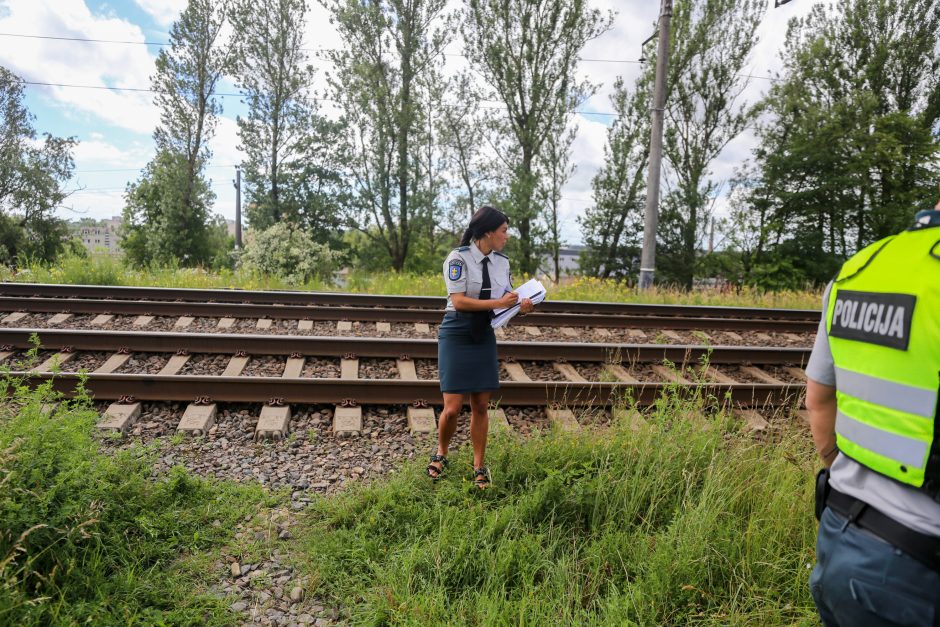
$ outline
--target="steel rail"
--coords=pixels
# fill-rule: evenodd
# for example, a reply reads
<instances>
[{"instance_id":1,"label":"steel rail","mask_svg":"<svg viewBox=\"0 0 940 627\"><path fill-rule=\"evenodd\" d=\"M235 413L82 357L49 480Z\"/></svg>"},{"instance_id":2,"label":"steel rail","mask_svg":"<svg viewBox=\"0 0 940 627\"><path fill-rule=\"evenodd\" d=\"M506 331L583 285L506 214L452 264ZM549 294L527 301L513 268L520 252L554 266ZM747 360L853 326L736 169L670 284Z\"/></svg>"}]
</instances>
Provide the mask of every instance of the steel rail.
<instances>
[{"instance_id":1,"label":"steel rail","mask_svg":"<svg viewBox=\"0 0 940 627\"><path fill-rule=\"evenodd\" d=\"M177 401L208 397L217 402L264 402L275 397L286 404L307 403L338 403L345 399L354 399L361 404L410 404L419 399L431 404L439 404L439 383L435 380L404 381L394 380L292 379L269 377L230 377L195 375L172 375L92 374L85 376L85 389L98 400L115 400L130 396L143 401ZM781 405L793 401L804 389L804 384L730 384L716 383L683 385L662 383L556 382L503 382L493 400L503 405L547 406L552 405L608 406L628 397L641 405L650 405L665 391L687 394L698 393L721 402L730 402L739 406ZM54 389L67 395L74 395L80 380L78 374L11 372L33 387L51 381Z\"/></svg>"},{"instance_id":2,"label":"steel rail","mask_svg":"<svg viewBox=\"0 0 940 627\"><path fill-rule=\"evenodd\" d=\"M401 309L368 307L276 305L228 303L44 298L23 298L6 296L0 298L0 311L27 311L31 313L67 313L179 316L288 319L306 319L322 321L342 320L439 323L444 312L427 309ZM814 332L818 325L818 320L784 320L743 318L691 317L577 313L554 313L534 312L527 317L526 323L535 326L604 327L617 328L756 330L786 332Z\"/></svg>"},{"instance_id":3,"label":"steel rail","mask_svg":"<svg viewBox=\"0 0 940 627\"><path fill-rule=\"evenodd\" d=\"M431 309L439 311L444 308L445 299L441 297L361 294L333 292L263 291L228 289L208 289L44 284L0 282L0 296L24 298L42 298L148 300L261 304L374 307ZM816 310L689 305L680 305L550 300L539 305L539 311L547 313L563 313L677 317L754 318L784 320L819 321L820 312Z\"/></svg>"},{"instance_id":4,"label":"steel rail","mask_svg":"<svg viewBox=\"0 0 940 627\"><path fill-rule=\"evenodd\" d=\"M304 356L340 357L351 353L359 357L400 357L437 359L438 341L427 339L300 336L245 334L144 332L93 330L39 329L0 329L0 346L28 349L32 346L30 338L34 334L38 335L43 349L58 350L66 347L76 350L95 351L176 352L183 349L191 353L234 354L240 351L253 355L289 355L297 353ZM519 360L607 362L662 362L683 363L698 362L706 357L711 364L804 364L808 359L811 348L624 344L501 341L498 349L501 357Z\"/></svg>"}]
</instances>

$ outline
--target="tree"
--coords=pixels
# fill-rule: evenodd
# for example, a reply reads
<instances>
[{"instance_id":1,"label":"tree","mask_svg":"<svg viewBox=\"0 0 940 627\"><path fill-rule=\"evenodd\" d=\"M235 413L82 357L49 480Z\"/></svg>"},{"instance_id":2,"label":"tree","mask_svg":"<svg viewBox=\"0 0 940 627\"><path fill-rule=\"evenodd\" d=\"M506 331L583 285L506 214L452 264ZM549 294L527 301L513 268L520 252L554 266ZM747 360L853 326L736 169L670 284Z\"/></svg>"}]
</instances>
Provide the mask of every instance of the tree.
<instances>
[{"instance_id":1,"label":"tree","mask_svg":"<svg viewBox=\"0 0 940 627\"><path fill-rule=\"evenodd\" d=\"M246 95L248 114L237 118L240 147L248 156L242 167L245 173L247 218L253 228L264 229L285 220L318 232L329 231L335 223L324 214L325 192L339 182L335 167L337 154L331 152L342 128L324 119L310 93L315 71L309 63L303 40L307 6L305 0L236 0L232 18L236 51L235 73L237 82ZM307 186L307 175L314 175L315 181ZM338 207L330 205L331 212Z\"/></svg>"},{"instance_id":2,"label":"tree","mask_svg":"<svg viewBox=\"0 0 940 627\"><path fill-rule=\"evenodd\" d=\"M645 180L649 151L650 123L649 103L651 98L650 87L650 75L647 71L637 79L632 90L628 90L619 76L615 83L611 102L617 115L613 124L608 130L604 164L592 180L595 203L579 220L586 247L579 262L582 271L592 276L625 278L637 275L645 206Z\"/></svg>"},{"instance_id":3,"label":"tree","mask_svg":"<svg viewBox=\"0 0 940 627\"><path fill-rule=\"evenodd\" d=\"M661 278L674 281L687 289L691 288L704 232L710 221L710 209L719 190L719 184L710 179L710 166L730 141L737 137L755 119L757 108L738 101L748 81L741 72L757 40L756 33L765 4L759 0L686 0L676 3L672 25L669 88L665 116L664 155L668 162L672 188L664 198L659 231L660 252L657 259Z\"/></svg>"},{"instance_id":4,"label":"tree","mask_svg":"<svg viewBox=\"0 0 940 627\"><path fill-rule=\"evenodd\" d=\"M325 3L345 44L342 49L329 53L336 70L329 77L334 96L339 102L350 125L349 168L353 180L356 227L384 250L393 269L402 270L408 261L414 238L414 194L421 172L414 167L416 143L430 111L421 109L421 101L435 97L427 91L433 83L426 78L436 70L447 35L446 0L392 0L365 3L354 0L334 0Z\"/></svg>"},{"instance_id":5,"label":"tree","mask_svg":"<svg viewBox=\"0 0 940 627\"><path fill-rule=\"evenodd\" d=\"M613 19L590 7L585 0L468 0L460 20L467 57L506 108L504 122L507 132L514 140L509 204L504 207L519 235L519 264L521 272L535 272L539 254L536 228L540 213L534 199L538 188L537 166L548 137L560 124L559 119L566 116L594 91L594 86L575 77L578 57L585 44L608 30Z\"/></svg>"},{"instance_id":6,"label":"tree","mask_svg":"<svg viewBox=\"0 0 940 627\"><path fill-rule=\"evenodd\" d=\"M577 133L577 124L566 126L560 126L548 136L540 166L544 173L539 177L543 182L540 192L543 206L547 207L544 218L548 237L546 242L553 276L556 283L560 280L560 251L562 244L560 228L560 205L562 189L576 169L576 166L570 163L571 146Z\"/></svg>"},{"instance_id":7,"label":"tree","mask_svg":"<svg viewBox=\"0 0 940 627\"><path fill-rule=\"evenodd\" d=\"M138 266L150 264L194 266L207 265L218 257L218 250L213 246L226 240L218 234L227 228L220 217L210 218L208 209L215 197L204 178L198 176L194 181L188 177L186 156L178 152L160 150L137 181L128 185L125 195L124 221L121 244L129 261ZM192 211L180 210L188 200Z\"/></svg>"},{"instance_id":8,"label":"tree","mask_svg":"<svg viewBox=\"0 0 940 627\"><path fill-rule=\"evenodd\" d=\"M412 141L412 148L409 203L414 236L405 269L418 272L436 272L442 260L455 244L457 229L448 228L448 222L466 222L465 214L452 204L455 199L450 191L451 185L448 175L448 168L453 165L452 154L444 142L447 116L453 109L446 95L455 82L444 78L440 62L428 66L416 81L416 126Z\"/></svg>"},{"instance_id":9,"label":"tree","mask_svg":"<svg viewBox=\"0 0 940 627\"><path fill-rule=\"evenodd\" d=\"M490 147L489 127L485 110L481 108L482 97L474 84L470 72L461 72L451 83L453 94L449 103L440 110L441 142L449 156L449 162L455 173L463 192L457 199L455 204L459 205L464 216L470 217L480 205L481 195L495 182L499 179L496 161L491 155L495 152Z\"/></svg>"},{"instance_id":10,"label":"tree","mask_svg":"<svg viewBox=\"0 0 940 627\"><path fill-rule=\"evenodd\" d=\"M728 215L718 220L718 230L724 240L719 245L734 254L736 263L731 267L725 267L726 279L736 285L749 284L753 282L756 267L765 259L770 229L770 217L766 203L755 202L761 192L756 188L759 184L752 167L744 167L732 181L729 196L729 208Z\"/></svg>"},{"instance_id":11,"label":"tree","mask_svg":"<svg viewBox=\"0 0 940 627\"><path fill-rule=\"evenodd\" d=\"M214 226L209 207L214 199L204 175L205 166L211 156L208 146L222 109L215 95L218 82L229 67L230 48L219 45L219 37L226 20L229 3L210 0L191 0L170 31L170 46L159 51L152 81L156 104L160 109L160 123L154 133L157 153L140 180L128 187L124 214L126 227L122 236L122 244L133 263L145 264L153 261L189 265L207 264L217 253L209 244Z\"/></svg>"},{"instance_id":12,"label":"tree","mask_svg":"<svg viewBox=\"0 0 940 627\"><path fill-rule=\"evenodd\" d=\"M0 131L0 262L12 265L19 257L48 262L54 260L64 249L67 243L68 225L53 213L69 195L63 185L69 180L74 169L73 150L77 142L74 138L59 138L46 133L40 143L32 123L33 117L23 104L24 81L7 69L0 66L0 117L2 124Z\"/></svg>"},{"instance_id":13,"label":"tree","mask_svg":"<svg viewBox=\"0 0 940 627\"><path fill-rule=\"evenodd\" d=\"M936 180L940 174L937 159L940 149L935 130L940 114L940 51L935 47L940 34L940 6L928 0L856 0L827 7L818 6L804 19L791 21L782 55L784 70L763 103L767 113L758 130L759 141L754 153L760 172L759 201L769 205L773 254L801 270L814 282L827 282L843 260L867 244L907 227L915 210L932 203Z\"/></svg>"},{"instance_id":14,"label":"tree","mask_svg":"<svg viewBox=\"0 0 940 627\"><path fill-rule=\"evenodd\" d=\"M310 132L299 139L296 146L296 155L280 163L279 205L281 218L306 231L317 242L334 247L340 246L340 232L346 221L350 199L349 185L343 175L348 154L344 140L347 129L344 120L332 120L316 115L310 119ZM273 214L264 210L271 205L263 205L250 211L255 226L272 225Z\"/></svg>"}]
</instances>

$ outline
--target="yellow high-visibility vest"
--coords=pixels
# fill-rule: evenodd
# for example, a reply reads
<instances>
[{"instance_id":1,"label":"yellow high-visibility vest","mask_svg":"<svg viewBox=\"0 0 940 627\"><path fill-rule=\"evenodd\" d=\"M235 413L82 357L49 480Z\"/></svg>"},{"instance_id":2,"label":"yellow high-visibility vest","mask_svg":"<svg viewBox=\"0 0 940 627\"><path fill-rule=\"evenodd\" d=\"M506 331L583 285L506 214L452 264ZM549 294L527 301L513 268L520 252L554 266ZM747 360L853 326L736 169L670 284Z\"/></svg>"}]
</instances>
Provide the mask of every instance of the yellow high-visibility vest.
<instances>
[{"instance_id":1,"label":"yellow high-visibility vest","mask_svg":"<svg viewBox=\"0 0 940 627\"><path fill-rule=\"evenodd\" d=\"M940 497L940 437L937 431L938 397L940 390L940 227L902 232L863 249L844 264L832 288L826 313L827 330L835 367L838 411L836 422L837 445L842 453L872 470Z\"/></svg>"}]
</instances>

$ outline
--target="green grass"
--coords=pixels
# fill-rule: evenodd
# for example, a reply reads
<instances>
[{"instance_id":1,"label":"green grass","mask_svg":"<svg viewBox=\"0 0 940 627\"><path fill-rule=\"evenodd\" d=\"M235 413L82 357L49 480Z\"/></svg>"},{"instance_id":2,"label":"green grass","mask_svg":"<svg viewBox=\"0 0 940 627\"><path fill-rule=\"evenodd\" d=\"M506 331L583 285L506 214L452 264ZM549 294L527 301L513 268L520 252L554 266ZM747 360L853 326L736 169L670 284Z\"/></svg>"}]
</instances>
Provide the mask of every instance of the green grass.
<instances>
[{"instance_id":1,"label":"green grass","mask_svg":"<svg viewBox=\"0 0 940 627\"><path fill-rule=\"evenodd\" d=\"M309 565L311 578L320 582L317 593L345 611L349 623L367 625L518 625L817 624L806 580L814 557L814 523L811 510L812 456L806 433L790 433L778 445L757 444L749 437L722 434L727 418L699 419L693 407L667 402L651 417L649 427L637 432L622 424L606 432L575 436L555 434L521 443L509 437L495 437L487 458L494 475L494 488L480 495L470 487L470 456L466 449L453 458L448 478L433 486L422 475L423 459L386 481L316 502L308 517L300 563Z\"/></svg>"},{"instance_id":2,"label":"green grass","mask_svg":"<svg viewBox=\"0 0 940 627\"><path fill-rule=\"evenodd\" d=\"M495 477L493 490L478 495L469 485L469 451L455 455L448 478L433 486L423 476L421 459L388 479L316 502L296 535L294 561L306 570L318 598L341 610L352 624L581 625L634 624L817 624L806 582L814 558L811 504L812 449L804 432L789 433L772 446L736 434L727 417L703 419L702 405L665 399L641 432L617 424L604 433L552 434L521 443L507 436L494 436L488 460ZM50 419L38 411L51 392L28 393L7 381L0 390L15 396L0 412L0 624L231 624L227 602L207 592L210 564L231 541L234 523L276 501L255 488L196 479L179 469L153 480L150 450L137 448L112 456L101 455L89 433L95 417L85 398L66 405ZM83 283L125 278L94 264L85 270L69 266L57 276ZM383 283L387 294L417 285L431 292L436 279L394 275ZM629 299L604 282L587 282L577 298ZM170 277L212 277L170 269L129 284L172 284ZM368 291L378 277L353 277L350 288ZM250 547L257 558L266 547ZM673 296L657 291L661 303Z\"/></svg>"},{"instance_id":3,"label":"green grass","mask_svg":"<svg viewBox=\"0 0 940 627\"><path fill-rule=\"evenodd\" d=\"M770 292L747 287L725 291L710 289L686 291L670 287L657 286L649 290L642 291L621 282L591 277L576 277L552 289L550 296L556 300L578 300L591 301L724 306L812 309L820 309L822 291L811 290Z\"/></svg>"},{"instance_id":4,"label":"green grass","mask_svg":"<svg viewBox=\"0 0 940 627\"><path fill-rule=\"evenodd\" d=\"M30 392L9 378L0 381L0 396L8 395L0 412L0 625L73 625L231 624L233 617L224 598L208 593L208 583L215 574L207 563L231 538L235 524L271 501L259 488L197 479L178 467L161 477L152 478L153 449L137 447L112 455L102 454L91 434L96 415L86 397L64 403L50 416L41 411L42 404L55 399L48 387Z\"/></svg>"},{"instance_id":5,"label":"green grass","mask_svg":"<svg viewBox=\"0 0 940 627\"><path fill-rule=\"evenodd\" d=\"M237 270L210 272L201 269L169 268L135 269L126 267L120 259L96 254L90 258L66 257L53 267L33 264L14 274L8 269L0 267L0 280L49 283L200 288L239 288L249 290L298 289L312 291L342 291L358 293L439 296L446 295L443 279L437 273L423 274L386 272L382 273L351 272L341 287L324 280L311 281L301 286L292 285L276 277ZM559 286L550 286L548 298L552 300L568 300L761 307L819 309L822 292L809 291L789 292L764 292L748 288L737 291L697 290L689 292L667 287L659 287L643 292L622 282L586 277L565 279ZM526 277L516 277L516 283L521 283Z\"/></svg>"},{"instance_id":6,"label":"green grass","mask_svg":"<svg viewBox=\"0 0 940 627\"><path fill-rule=\"evenodd\" d=\"M293 528L291 542L272 541L305 577L309 599L340 611L342 621L358 625L660 625L693 624L736 625L817 624L807 584L815 547L811 492L814 455L808 434L796 428L775 435L776 442L758 442L728 415L706 411L715 402L666 395L637 431L623 423L574 435L550 432L522 441L509 434L493 434L487 457L495 483L483 494L471 487L469 445L455 455L445 479L433 485L423 474L423 457L374 483L315 500ZM96 414L85 396L61 405L51 417L40 408L55 396L48 387L30 392L8 377L0 380L0 395L7 398L0 411L0 624L39 625L232 624L240 621L210 587L222 574L226 555L255 563L271 553L273 543L256 541L254 534L233 535L240 524L283 510L286 495L267 495L260 487L199 479L180 468L153 476L155 448L135 446L118 453L102 453L92 433Z\"/></svg>"}]
</instances>

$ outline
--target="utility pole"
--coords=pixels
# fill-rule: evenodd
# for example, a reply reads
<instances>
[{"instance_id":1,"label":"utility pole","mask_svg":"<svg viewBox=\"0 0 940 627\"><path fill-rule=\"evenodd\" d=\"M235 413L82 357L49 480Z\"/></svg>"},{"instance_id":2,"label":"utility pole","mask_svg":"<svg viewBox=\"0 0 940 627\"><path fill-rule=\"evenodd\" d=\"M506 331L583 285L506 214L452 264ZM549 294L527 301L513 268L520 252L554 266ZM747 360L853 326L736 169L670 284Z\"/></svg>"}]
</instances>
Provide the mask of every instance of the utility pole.
<instances>
[{"instance_id":1,"label":"utility pole","mask_svg":"<svg viewBox=\"0 0 940 627\"><path fill-rule=\"evenodd\" d=\"M653 286L655 268L656 238L658 221L662 152L663 128L669 46L669 28L672 11L672 0L662 0L659 21L659 35L653 100L649 164L645 213L644 236L640 268L639 285L640 289L647 289Z\"/></svg>"},{"instance_id":2,"label":"utility pole","mask_svg":"<svg viewBox=\"0 0 940 627\"><path fill-rule=\"evenodd\" d=\"M235 234L235 249L240 250L242 246L242 231L241 208L241 173L240 166L236 166L236 179L233 183L236 191Z\"/></svg>"}]
</instances>

